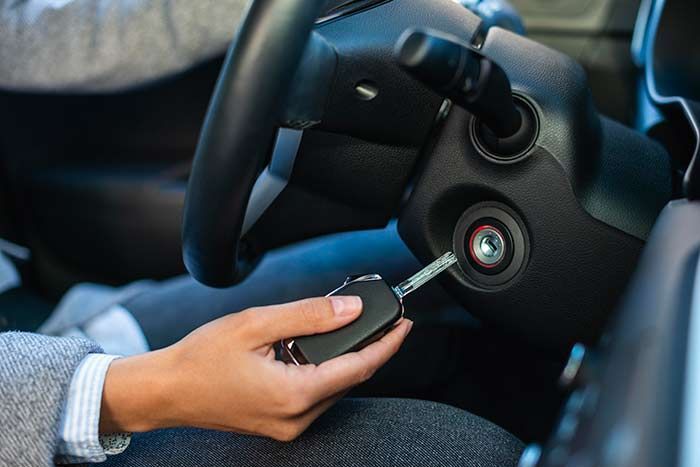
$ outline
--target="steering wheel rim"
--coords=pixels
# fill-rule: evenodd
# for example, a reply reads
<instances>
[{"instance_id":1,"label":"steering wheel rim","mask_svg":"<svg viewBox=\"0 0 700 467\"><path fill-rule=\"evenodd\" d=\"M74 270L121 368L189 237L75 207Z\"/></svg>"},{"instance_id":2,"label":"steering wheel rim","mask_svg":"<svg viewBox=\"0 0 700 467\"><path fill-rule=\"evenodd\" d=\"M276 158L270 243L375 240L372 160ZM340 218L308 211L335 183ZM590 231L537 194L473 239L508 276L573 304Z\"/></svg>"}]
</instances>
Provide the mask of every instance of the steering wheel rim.
<instances>
[{"instance_id":1,"label":"steering wheel rim","mask_svg":"<svg viewBox=\"0 0 700 467\"><path fill-rule=\"evenodd\" d=\"M241 232L247 207L254 184L267 158L282 107L289 92L290 82L300 63L315 24L325 0L255 0L250 3L239 31L229 48L212 97L197 147L188 184L183 221L183 258L187 269L194 278L203 284L214 287L226 287L239 282L244 275L245 269L239 256Z\"/></svg>"}]
</instances>

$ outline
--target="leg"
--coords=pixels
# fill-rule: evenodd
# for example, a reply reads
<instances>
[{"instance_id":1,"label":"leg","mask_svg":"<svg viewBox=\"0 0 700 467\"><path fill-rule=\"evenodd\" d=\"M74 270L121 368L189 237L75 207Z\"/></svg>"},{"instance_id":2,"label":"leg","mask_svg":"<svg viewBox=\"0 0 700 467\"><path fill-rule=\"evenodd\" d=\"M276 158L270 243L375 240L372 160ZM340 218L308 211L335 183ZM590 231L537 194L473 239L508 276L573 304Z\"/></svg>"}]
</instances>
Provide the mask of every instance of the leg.
<instances>
[{"instance_id":1,"label":"leg","mask_svg":"<svg viewBox=\"0 0 700 467\"><path fill-rule=\"evenodd\" d=\"M220 467L232 465L253 467L274 466L278 467L295 466L324 467L358 465L369 467L416 466L458 466L501 467L516 466L523 446L515 437L489 422L456 408L431 402L393 399L345 399L320 418L305 434L292 443L281 443L270 440L234 434L195 430L168 430L135 436L130 447L124 454L112 458L106 463L106 467L166 467L213 466Z\"/></svg>"},{"instance_id":2,"label":"leg","mask_svg":"<svg viewBox=\"0 0 700 467\"><path fill-rule=\"evenodd\" d=\"M225 290L208 288L197 283L189 277L180 277L164 283L123 303L140 324L152 349L164 347L178 340L197 327L221 316L250 307L290 301L306 297L324 295L338 286L348 274L378 272L392 283L397 283L422 267L404 244L392 223L387 229L346 233L319 238L272 252L266 256L253 274L243 283ZM369 381L353 391L352 395L361 397L376 396L447 400L439 396L459 371L460 357L453 351L460 347L465 321L469 322L469 315L451 299L437 283L432 282L406 300L406 315L416 322L411 335L398 354ZM439 323L447 317L450 322L449 326Z\"/></svg>"},{"instance_id":3,"label":"leg","mask_svg":"<svg viewBox=\"0 0 700 467\"><path fill-rule=\"evenodd\" d=\"M205 287L186 276L174 279L123 303L140 324L152 349L164 347L178 340L197 327L221 316L250 307L290 301L306 297L324 295L338 286L348 274L379 272L390 282L397 283L422 267L402 242L393 224L386 229L333 235L309 241L269 253L252 275L239 285L222 290ZM447 295L436 282L406 300L407 317L420 321L422 317L440 310L444 313L450 310L464 318L464 312Z\"/></svg>"}]
</instances>

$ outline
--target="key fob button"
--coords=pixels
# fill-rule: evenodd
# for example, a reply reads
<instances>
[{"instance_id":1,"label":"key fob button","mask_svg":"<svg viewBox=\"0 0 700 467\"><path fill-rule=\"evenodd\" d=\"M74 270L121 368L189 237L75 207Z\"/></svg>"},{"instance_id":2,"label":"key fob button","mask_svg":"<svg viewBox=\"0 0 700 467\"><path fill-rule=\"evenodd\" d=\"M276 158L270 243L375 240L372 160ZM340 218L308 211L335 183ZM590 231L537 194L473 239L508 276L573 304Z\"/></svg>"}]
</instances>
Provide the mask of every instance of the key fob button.
<instances>
[{"instance_id":1,"label":"key fob button","mask_svg":"<svg viewBox=\"0 0 700 467\"><path fill-rule=\"evenodd\" d=\"M443 255L427 266L395 287L392 287L377 274L348 277L343 285L327 296L338 295L359 296L363 302L363 312L356 320L345 327L329 333L301 337L294 339L286 339L281 342L283 360L291 363L300 364L312 363L318 364L346 353L356 351L382 337L404 315L403 298L418 289L457 262L457 258L452 251Z\"/></svg>"},{"instance_id":2,"label":"key fob button","mask_svg":"<svg viewBox=\"0 0 700 467\"><path fill-rule=\"evenodd\" d=\"M296 362L301 364L308 363L318 364L346 353L358 350L382 336L403 316L403 305L387 282L377 275L371 275L364 278L352 280L329 295L338 295L359 296L363 302L363 312L357 320L338 330L328 333L309 336L297 337L291 347L288 342L283 350L293 355Z\"/></svg>"}]
</instances>

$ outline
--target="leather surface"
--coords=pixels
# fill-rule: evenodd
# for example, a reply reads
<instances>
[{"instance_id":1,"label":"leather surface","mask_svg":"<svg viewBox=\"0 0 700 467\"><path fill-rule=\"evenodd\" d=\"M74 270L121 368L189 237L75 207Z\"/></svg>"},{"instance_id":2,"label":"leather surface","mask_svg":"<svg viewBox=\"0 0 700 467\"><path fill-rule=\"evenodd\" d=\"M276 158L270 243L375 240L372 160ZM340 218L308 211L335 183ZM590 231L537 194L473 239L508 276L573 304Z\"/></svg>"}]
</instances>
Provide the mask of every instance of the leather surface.
<instances>
[{"instance_id":1,"label":"leather surface","mask_svg":"<svg viewBox=\"0 0 700 467\"><path fill-rule=\"evenodd\" d=\"M190 273L198 280L210 286L228 286L240 279L243 268L239 264L239 239L246 209L253 185L265 161L275 128L276 121L289 90L289 82L282 77L293 76L299 64L316 18L324 2L320 0L258 0L252 3L245 20L226 58L201 135L190 178L184 212L183 241L184 261Z\"/></svg>"},{"instance_id":2,"label":"leather surface","mask_svg":"<svg viewBox=\"0 0 700 467\"><path fill-rule=\"evenodd\" d=\"M418 26L435 28L468 40L477 32L480 22L477 16L451 0L393 0L356 14L324 24L316 29L337 51L338 67L322 122L319 126L305 132L290 183L246 237L260 251L326 233L382 227L394 216L406 188L415 173L417 161L432 129L443 98L402 71L394 59L394 45L406 29ZM376 98L370 101L358 99L354 86L361 81L373 82L379 92Z\"/></svg>"},{"instance_id":3,"label":"leather surface","mask_svg":"<svg viewBox=\"0 0 700 467\"><path fill-rule=\"evenodd\" d=\"M581 339L592 340L598 335L621 295L634 268L643 242L594 218L583 209L561 164L545 149L538 146L526 160L512 165L496 165L478 154L469 141L467 129L470 116L460 109L455 109L450 116L412 194L399 219L399 230L403 239L422 262L426 263L451 248L453 231L460 216L471 206L482 201L499 201L514 209L524 221L530 240L530 255L526 268L505 287L497 290L481 288L470 281L459 268L451 268L440 280L461 303L474 314L486 320L506 326L541 344L553 346L564 346Z\"/></svg>"},{"instance_id":4,"label":"leather surface","mask_svg":"<svg viewBox=\"0 0 700 467\"><path fill-rule=\"evenodd\" d=\"M646 240L656 219L673 192L671 159L665 149L656 142L610 119L601 118L602 132L600 155L596 165L580 188L578 194L583 207L594 217L642 240Z\"/></svg>"},{"instance_id":5,"label":"leather surface","mask_svg":"<svg viewBox=\"0 0 700 467\"><path fill-rule=\"evenodd\" d=\"M402 71L394 57L394 47L402 33L408 28L425 27L437 29L469 41L478 30L481 19L457 3L450 0L393 0L363 12L323 25L317 29L337 50L339 59L338 70L324 118L320 128L327 131L345 134L375 142L394 144L398 146L419 146L423 144L441 104L442 98ZM356 84L363 81L372 82L380 92L372 101L358 99L355 90Z\"/></svg>"},{"instance_id":6,"label":"leather surface","mask_svg":"<svg viewBox=\"0 0 700 467\"><path fill-rule=\"evenodd\" d=\"M481 51L503 67L510 77L513 89L533 103L538 113L540 133L531 154L523 161L507 165L490 163L476 151L467 134L471 116L459 108L453 110L425 164L422 175L400 217L399 229L402 237L421 260L426 263L449 249L457 220L470 206L483 201L497 201L506 204L522 217L530 240L530 258L518 276L502 288L486 288L469 280L463 272L453 269L442 279L464 306L480 317L514 329L536 342L551 346L566 346L578 340L592 341L597 338L618 301L634 268L643 243L659 212L671 197L671 176L668 155L660 146L622 126L600 118L593 104L583 69L569 57L527 39L498 28L491 28Z\"/></svg>"}]
</instances>

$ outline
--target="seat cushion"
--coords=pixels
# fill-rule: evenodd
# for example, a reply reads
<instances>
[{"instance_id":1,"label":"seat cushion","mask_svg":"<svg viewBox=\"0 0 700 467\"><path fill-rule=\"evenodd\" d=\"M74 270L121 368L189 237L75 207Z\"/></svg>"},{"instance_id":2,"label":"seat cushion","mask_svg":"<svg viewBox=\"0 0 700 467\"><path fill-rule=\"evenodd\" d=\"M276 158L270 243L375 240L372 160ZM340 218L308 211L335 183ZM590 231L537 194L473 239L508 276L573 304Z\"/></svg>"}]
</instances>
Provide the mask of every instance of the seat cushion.
<instances>
[{"instance_id":1,"label":"seat cushion","mask_svg":"<svg viewBox=\"0 0 700 467\"><path fill-rule=\"evenodd\" d=\"M35 292L26 287L19 287L0 293L0 332L8 331L12 330L17 331L34 332L39 328L40 324L46 320L53 310L54 304L47 300L41 297Z\"/></svg>"}]
</instances>

